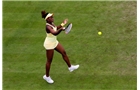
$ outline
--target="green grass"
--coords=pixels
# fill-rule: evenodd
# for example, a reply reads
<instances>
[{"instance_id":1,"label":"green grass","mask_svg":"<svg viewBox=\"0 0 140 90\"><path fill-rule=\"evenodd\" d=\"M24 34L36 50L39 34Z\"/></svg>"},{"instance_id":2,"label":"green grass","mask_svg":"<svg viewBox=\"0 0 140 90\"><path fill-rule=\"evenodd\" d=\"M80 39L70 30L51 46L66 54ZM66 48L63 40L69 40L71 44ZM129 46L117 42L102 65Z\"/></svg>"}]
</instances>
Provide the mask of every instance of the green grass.
<instances>
[{"instance_id":1,"label":"green grass","mask_svg":"<svg viewBox=\"0 0 140 90\"><path fill-rule=\"evenodd\" d=\"M97 1L88 1L84 2L80 1L67 2L61 1L57 2L33 1L3 1L3 40L3 90L90 90L137 90L137 59L136 61L137 54L137 25L136 13L137 3L136 1L105 1L101 2ZM58 39L65 49L69 57L72 64L80 64L80 68L72 73L69 72L65 63L62 59L61 55L56 52L54 56L50 74L53 79L54 79L55 83L51 85L47 84L42 78L45 73L45 63L46 61L45 50L43 46L43 43L46 36L45 31L45 21L41 17L40 10L45 10L54 13L55 24L58 25L66 18L73 23L73 27L71 32L67 35L62 32L58 37ZM100 37L97 33L98 31L102 31L103 33Z\"/></svg>"}]
</instances>

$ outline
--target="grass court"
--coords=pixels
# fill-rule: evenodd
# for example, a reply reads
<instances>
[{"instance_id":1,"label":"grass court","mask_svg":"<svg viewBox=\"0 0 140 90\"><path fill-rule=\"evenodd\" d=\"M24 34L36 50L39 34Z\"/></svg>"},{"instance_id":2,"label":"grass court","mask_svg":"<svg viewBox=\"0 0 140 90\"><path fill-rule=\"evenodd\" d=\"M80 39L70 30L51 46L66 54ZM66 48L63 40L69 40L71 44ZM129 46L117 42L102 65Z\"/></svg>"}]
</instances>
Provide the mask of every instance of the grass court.
<instances>
[{"instance_id":1,"label":"grass court","mask_svg":"<svg viewBox=\"0 0 140 90\"><path fill-rule=\"evenodd\" d=\"M3 90L136 90L137 88L137 36L137 1L2 1L3 5L2 9L3 9L2 19L3 27L3 86ZM43 43L46 36L45 29L45 22L43 18L41 18L41 11L43 10L54 13L55 24L58 25L66 18L73 23L73 27L71 32L67 35L63 32L58 35L58 39L65 49L67 53L72 64L80 64L80 68L72 73L69 72L67 66L59 53L55 52L51 68L50 74L55 83L51 85L44 81L42 77L45 73L45 63L46 61L45 50L43 46ZM102 31L103 34L101 36L97 35L98 31Z\"/></svg>"}]
</instances>

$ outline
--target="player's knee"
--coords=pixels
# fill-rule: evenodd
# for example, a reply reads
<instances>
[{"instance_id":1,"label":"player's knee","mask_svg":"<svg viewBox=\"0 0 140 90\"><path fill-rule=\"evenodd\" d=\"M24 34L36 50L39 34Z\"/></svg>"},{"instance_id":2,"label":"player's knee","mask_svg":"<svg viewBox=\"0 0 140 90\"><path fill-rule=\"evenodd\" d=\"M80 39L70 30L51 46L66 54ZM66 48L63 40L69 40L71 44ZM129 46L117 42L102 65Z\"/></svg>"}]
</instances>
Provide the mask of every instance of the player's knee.
<instances>
[{"instance_id":1,"label":"player's knee","mask_svg":"<svg viewBox=\"0 0 140 90\"><path fill-rule=\"evenodd\" d=\"M64 56L66 56L66 51L63 51L62 54Z\"/></svg>"},{"instance_id":2,"label":"player's knee","mask_svg":"<svg viewBox=\"0 0 140 90\"><path fill-rule=\"evenodd\" d=\"M52 60L53 59L47 59L46 65L47 63L51 64Z\"/></svg>"}]
</instances>

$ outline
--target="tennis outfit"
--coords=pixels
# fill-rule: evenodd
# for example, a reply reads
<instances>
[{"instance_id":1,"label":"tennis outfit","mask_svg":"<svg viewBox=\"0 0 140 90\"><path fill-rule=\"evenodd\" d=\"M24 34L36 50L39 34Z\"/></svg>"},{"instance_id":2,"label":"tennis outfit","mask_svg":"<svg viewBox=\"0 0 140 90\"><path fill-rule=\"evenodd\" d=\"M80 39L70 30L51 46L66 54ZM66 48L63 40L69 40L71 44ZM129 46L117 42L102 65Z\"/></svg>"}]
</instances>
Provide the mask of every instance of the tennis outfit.
<instances>
[{"instance_id":1,"label":"tennis outfit","mask_svg":"<svg viewBox=\"0 0 140 90\"><path fill-rule=\"evenodd\" d=\"M54 35L50 33L46 33L47 36L46 37L44 42L44 46L46 50L48 50L56 48L56 47L58 44L59 43L57 39L57 36ZM45 24L48 25L52 27L54 31L57 31L57 27L55 25L55 27L48 23Z\"/></svg>"}]
</instances>

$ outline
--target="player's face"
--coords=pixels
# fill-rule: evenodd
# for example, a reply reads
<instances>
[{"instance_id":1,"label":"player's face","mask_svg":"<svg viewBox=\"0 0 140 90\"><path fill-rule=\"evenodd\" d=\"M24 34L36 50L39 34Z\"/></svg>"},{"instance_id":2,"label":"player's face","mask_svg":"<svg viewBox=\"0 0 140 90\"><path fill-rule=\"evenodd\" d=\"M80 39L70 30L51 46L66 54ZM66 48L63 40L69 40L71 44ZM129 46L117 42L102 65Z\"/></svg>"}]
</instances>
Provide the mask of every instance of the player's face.
<instances>
[{"instance_id":1,"label":"player's face","mask_svg":"<svg viewBox=\"0 0 140 90\"><path fill-rule=\"evenodd\" d=\"M53 16L52 16L48 18L49 22L54 22L54 20Z\"/></svg>"}]
</instances>

